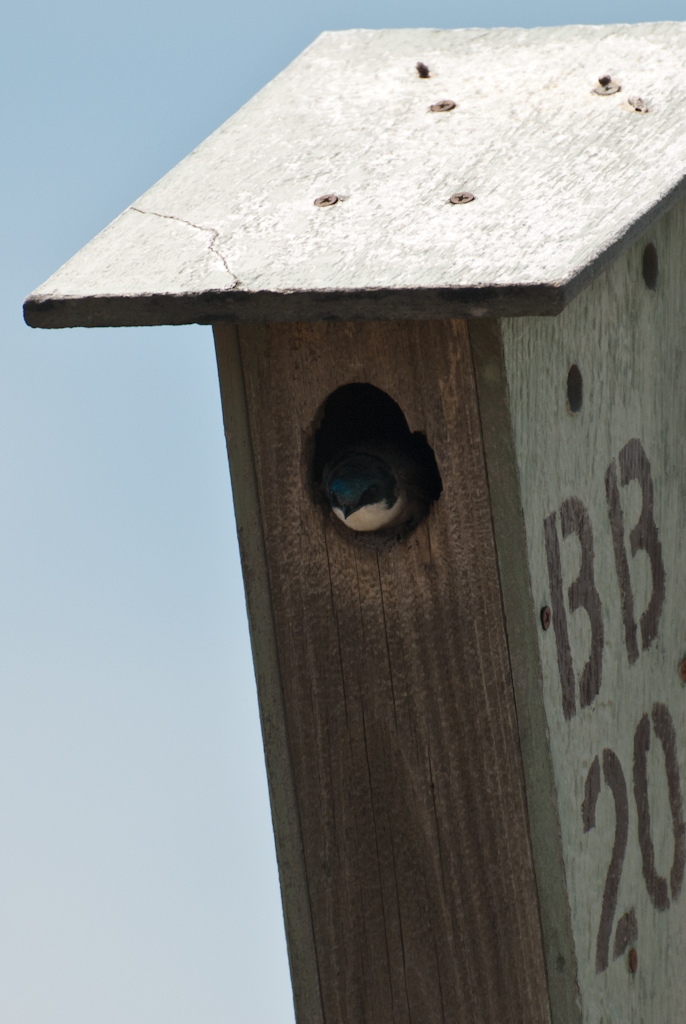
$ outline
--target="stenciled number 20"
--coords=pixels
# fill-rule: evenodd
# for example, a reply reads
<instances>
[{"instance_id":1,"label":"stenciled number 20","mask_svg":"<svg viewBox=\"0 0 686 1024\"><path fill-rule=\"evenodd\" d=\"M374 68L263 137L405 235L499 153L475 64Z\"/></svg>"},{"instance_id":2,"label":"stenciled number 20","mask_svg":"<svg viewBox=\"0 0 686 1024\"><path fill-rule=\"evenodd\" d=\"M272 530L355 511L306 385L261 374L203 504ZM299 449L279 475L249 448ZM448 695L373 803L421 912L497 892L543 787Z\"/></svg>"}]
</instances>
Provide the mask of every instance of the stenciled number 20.
<instances>
[{"instance_id":1,"label":"stenciled number 20","mask_svg":"<svg viewBox=\"0 0 686 1024\"><path fill-rule=\"evenodd\" d=\"M647 770L647 753L650 748L651 723L647 714L643 715L634 733L633 792L637 810L639 847L641 852L643 878L650 898L657 911L667 910L680 893L686 866L686 837L674 723L666 705L656 702L652 709L653 729L663 748L674 841L674 853L669 879L659 875L655 865L655 853L652 839ZM629 806L626 781L620 760L613 750L606 748L603 752L603 777L612 794L615 808L615 837L603 893L600 921L596 941L596 972L600 973L608 967L611 938L624 859L628 840ZM582 815L584 834L595 828L596 806L601 787L600 761L596 755L586 778ZM635 909L631 909L618 920L612 957L617 958L639 937Z\"/></svg>"}]
</instances>

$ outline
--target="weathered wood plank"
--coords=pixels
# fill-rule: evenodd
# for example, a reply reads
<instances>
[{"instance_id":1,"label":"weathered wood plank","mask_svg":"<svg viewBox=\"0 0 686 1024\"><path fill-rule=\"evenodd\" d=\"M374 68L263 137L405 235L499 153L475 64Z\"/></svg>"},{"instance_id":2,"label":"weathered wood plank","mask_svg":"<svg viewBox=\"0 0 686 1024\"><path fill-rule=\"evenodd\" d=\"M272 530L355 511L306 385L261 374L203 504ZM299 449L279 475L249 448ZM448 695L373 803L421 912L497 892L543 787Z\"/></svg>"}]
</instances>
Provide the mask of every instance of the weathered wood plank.
<instances>
[{"instance_id":1,"label":"weathered wood plank","mask_svg":"<svg viewBox=\"0 0 686 1024\"><path fill-rule=\"evenodd\" d=\"M474 362L501 587L515 694L530 828L548 970L552 1024L573 1024L581 1019L576 960L568 902L556 794L542 691L541 665L538 652L536 620L528 570L526 537L500 326L496 320L470 320L468 324Z\"/></svg>"},{"instance_id":2,"label":"weathered wood plank","mask_svg":"<svg viewBox=\"0 0 686 1024\"><path fill-rule=\"evenodd\" d=\"M328 1024L440 1024L516 1024L548 1021L547 981L516 715L469 338L464 321L439 323L266 325L238 329L291 764L294 777L324 1014ZM424 526L403 543L381 554L356 544L312 500L309 476L313 432L322 403L335 388L353 381L372 382L398 401L412 430L423 430L435 452L445 489Z\"/></svg>"},{"instance_id":3,"label":"weathered wood plank","mask_svg":"<svg viewBox=\"0 0 686 1024\"><path fill-rule=\"evenodd\" d=\"M609 1021L680 1023L686 1015L686 933L681 882L686 864L686 839L679 793L686 769L686 695L679 668L686 651L686 473L686 204L681 203L556 319L504 320L502 330L535 608L554 607L553 628L538 631L544 697L557 794L585 1024ZM572 416L567 406L566 380L573 363L584 378L581 410ZM655 290L647 288L641 271L646 242L656 245L660 268Z\"/></svg>"},{"instance_id":4,"label":"weathered wood plank","mask_svg":"<svg viewBox=\"0 0 686 1024\"><path fill-rule=\"evenodd\" d=\"M387 319L555 314L686 189L686 24L656 24L493 29L349 31L323 34L289 67L27 299L24 316L32 326L51 327L264 320ZM592 92L599 76L609 73L621 83L621 91L604 97ZM473 203L452 206L448 197L464 190L477 196ZM626 102L632 95L646 99L650 112L641 115ZM341 198L334 206L317 208L313 200L333 192ZM439 114L429 108L442 99L453 99L455 107ZM430 78L420 78L414 67L419 59L430 65Z\"/></svg>"},{"instance_id":5,"label":"weathered wood plank","mask_svg":"<svg viewBox=\"0 0 686 1024\"><path fill-rule=\"evenodd\" d=\"M235 327L223 324L214 330L223 413L237 528L257 685L273 825L278 854L279 875L296 1014L299 1024L324 1024L299 814L285 722L285 712L262 526L239 343Z\"/></svg>"}]
</instances>

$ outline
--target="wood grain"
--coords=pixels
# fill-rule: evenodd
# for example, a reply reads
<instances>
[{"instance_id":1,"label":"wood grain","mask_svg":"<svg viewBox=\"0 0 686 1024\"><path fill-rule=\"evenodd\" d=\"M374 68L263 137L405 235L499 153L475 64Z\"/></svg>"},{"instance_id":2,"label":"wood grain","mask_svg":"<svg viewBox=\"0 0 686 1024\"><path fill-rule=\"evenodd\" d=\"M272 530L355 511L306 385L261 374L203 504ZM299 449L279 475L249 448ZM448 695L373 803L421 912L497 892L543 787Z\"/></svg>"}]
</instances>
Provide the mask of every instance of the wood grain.
<instances>
[{"instance_id":1,"label":"wood grain","mask_svg":"<svg viewBox=\"0 0 686 1024\"><path fill-rule=\"evenodd\" d=\"M686 773L686 692L678 670L686 651L686 355L686 203L680 203L557 318L503 321L501 326L527 541L529 573L535 609L554 604L544 525L552 519L560 554L559 622L567 629L537 630L544 700L558 802L567 884L585 1024L616 1021L680 1024L686 1017L686 931L681 883L686 865L682 795ZM567 409L566 380L574 363L583 377L583 405L574 416ZM656 247L660 272L650 288L643 279L644 250L649 243ZM565 508L583 509L584 530L565 532ZM557 655L566 642L570 658L566 669ZM593 687L587 688L589 663L595 663ZM563 700L564 686L571 685L572 707Z\"/></svg>"},{"instance_id":2,"label":"wood grain","mask_svg":"<svg viewBox=\"0 0 686 1024\"><path fill-rule=\"evenodd\" d=\"M354 30L322 33L298 58L27 299L26 322L41 327L235 321L364 320L555 314L686 191L686 24L556 26L540 28ZM601 98L592 90L608 70L622 82L622 91ZM477 196L473 203L454 207L448 197L463 189ZM631 95L645 98L650 113L638 114L626 101ZM341 198L334 206L316 208L314 199L333 192ZM446 98L457 104L449 112L433 113L429 107ZM419 58L428 64L431 76L421 80L414 67Z\"/></svg>"},{"instance_id":3,"label":"wood grain","mask_svg":"<svg viewBox=\"0 0 686 1024\"><path fill-rule=\"evenodd\" d=\"M541 1024L549 1019L546 971L528 825L524 780L472 360L465 322L257 325L238 329L283 698L290 766L294 780L324 1017L328 1024ZM402 544L381 555L351 542L312 500L309 477L313 430L323 401L337 386L356 381L372 382L398 401L412 430L423 430L435 452L445 489L424 526Z\"/></svg>"},{"instance_id":4,"label":"wood grain","mask_svg":"<svg viewBox=\"0 0 686 1024\"><path fill-rule=\"evenodd\" d=\"M556 792L543 697L541 664L538 649L540 618L535 609L529 575L525 527L501 332L499 322L485 318L468 321L477 389L502 596L509 647L526 789L530 832L536 875L548 972L552 1024L578 1024L582 1017L577 977L577 966L566 883Z\"/></svg>"},{"instance_id":5,"label":"wood grain","mask_svg":"<svg viewBox=\"0 0 686 1024\"><path fill-rule=\"evenodd\" d=\"M234 327L225 325L215 329L215 342L224 422L253 656L255 663L260 715L275 840L279 852L278 863L296 1018L309 1024L324 1024L313 935L310 903L302 844L301 827L286 728L284 697L281 681L258 491L238 335Z\"/></svg>"}]
</instances>

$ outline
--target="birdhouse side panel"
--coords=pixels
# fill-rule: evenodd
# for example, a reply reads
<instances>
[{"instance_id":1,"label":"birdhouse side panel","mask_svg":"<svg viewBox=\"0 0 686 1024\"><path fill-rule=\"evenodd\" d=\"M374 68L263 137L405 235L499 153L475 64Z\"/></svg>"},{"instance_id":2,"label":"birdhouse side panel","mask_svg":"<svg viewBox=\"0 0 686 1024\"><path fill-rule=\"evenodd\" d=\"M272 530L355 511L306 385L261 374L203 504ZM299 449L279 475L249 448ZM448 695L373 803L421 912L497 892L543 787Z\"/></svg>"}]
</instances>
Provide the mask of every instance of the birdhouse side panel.
<instances>
[{"instance_id":1,"label":"birdhouse side panel","mask_svg":"<svg viewBox=\"0 0 686 1024\"><path fill-rule=\"evenodd\" d=\"M503 320L501 324L543 677L544 698L558 800L566 874L585 1023L596 1024L603 1020L679 1022L686 1006L684 888L686 833L682 795L686 779L686 241L686 205L682 201L558 317Z\"/></svg>"}]
</instances>

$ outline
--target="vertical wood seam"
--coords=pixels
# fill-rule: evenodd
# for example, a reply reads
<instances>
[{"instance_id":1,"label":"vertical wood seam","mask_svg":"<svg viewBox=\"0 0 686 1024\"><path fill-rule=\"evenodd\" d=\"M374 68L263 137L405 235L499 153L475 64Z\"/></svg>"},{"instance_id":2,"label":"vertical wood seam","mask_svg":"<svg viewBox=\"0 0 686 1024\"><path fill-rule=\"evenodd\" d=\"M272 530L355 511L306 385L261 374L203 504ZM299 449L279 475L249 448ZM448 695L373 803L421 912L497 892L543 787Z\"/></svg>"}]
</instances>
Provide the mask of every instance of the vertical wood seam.
<instances>
[{"instance_id":1,"label":"vertical wood seam","mask_svg":"<svg viewBox=\"0 0 686 1024\"><path fill-rule=\"evenodd\" d=\"M500 559L493 501L492 468L489 462L484 426L484 418L482 410L483 394L480 388L473 339L477 333L470 322L468 329L470 338L470 348L477 398L477 405L484 457L487 485L491 499L489 506L489 516L494 545L496 552L496 570L499 584L500 602L507 644L507 657L510 677L514 688L514 671L512 661L510 637L507 627L507 615ZM550 968L547 955L544 962L548 987L548 1009L552 1020L550 984ZM531 831L530 817L527 813L527 832L529 839L529 844L535 863L535 856ZM539 891L538 896L538 920L542 937L544 932ZM518 732L521 736L521 724L520 715L515 698L515 714ZM527 812L530 804L529 792L526 796ZM526 766L524 762L524 754L522 750L522 761L526 777Z\"/></svg>"},{"instance_id":2,"label":"vertical wood seam","mask_svg":"<svg viewBox=\"0 0 686 1024\"><path fill-rule=\"evenodd\" d=\"M467 357L469 361L469 372L474 386L474 404L475 422L469 424L474 445L480 454L480 458L474 461L471 467L472 472L483 472L487 498L480 510L485 515L493 547L494 557L493 561L497 581L498 603L502 621L503 638L507 644L506 623L502 597L502 591L492 519L492 509L482 423L476 383L476 376L471 347L471 338L469 338L469 349ZM474 638L479 654L484 701L485 719L484 723L494 745L500 743L505 750L504 720L496 714L495 699L488 696L484 655L489 646L487 642L487 631L476 630ZM497 788L497 802L503 807L505 803L502 786L503 778L497 774L495 781ZM472 604L476 605L480 592L471 578L468 584L470 591ZM505 830L505 842L509 844L510 835L509 820L506 815L502 823ZM512 678L509 651L506 646L505 660L508 680ZM514 899L516 886L514 876L508 878L510 897ZM531 987L529 975L525 973L525 988L531 999ZM479 603L478 608L478 616L483 619L486 611ZM526 824L527 841L530 855L531 845L527 819ZM515 731L518 735L518 724L516 720L516 709L513 705ZM546 1004L549 1005L548 993L546 993Z\"/></svg>"},{"instance_id":3,"label":"vertical wood seam","mask_svg":"<svg viewBox=\"0 0 686 1024\"><path fill-rule=\"evenodd\" d=\"M487 485L490 497L489 508L489 517L494 546L496 553L496 571L498 579L501 611L507 646L507 659L510 678L514 687L514 672L512 662L510 637L507 627L507 617L503 587L503 583L494 512L492 478L492 470L489 463L484 427L484 418L482 410L483 395L479 385L479 378L474 350L474 336L473 325L468 321L468 328L470 343L470 352L476 392L476 400ZM549 1014L552 1018L550 991L550 971L547 955L545 961L545 969L548 988L547 997ZM532 858L535 860L529 815L527 814L527 832ZM538 894L538 919L541 935L543 938L543 926L540 903L540 894ZM521 726L520 715L515 698L515 715L518 734ZM529 807L529 795L527 791L526 796L527 812ZM526 777L526 768L522 750L522 761Z\"/></svg>"}]
</instances>

